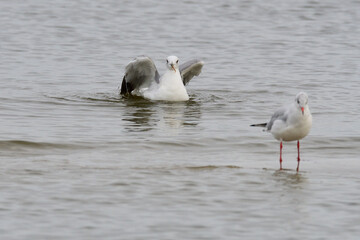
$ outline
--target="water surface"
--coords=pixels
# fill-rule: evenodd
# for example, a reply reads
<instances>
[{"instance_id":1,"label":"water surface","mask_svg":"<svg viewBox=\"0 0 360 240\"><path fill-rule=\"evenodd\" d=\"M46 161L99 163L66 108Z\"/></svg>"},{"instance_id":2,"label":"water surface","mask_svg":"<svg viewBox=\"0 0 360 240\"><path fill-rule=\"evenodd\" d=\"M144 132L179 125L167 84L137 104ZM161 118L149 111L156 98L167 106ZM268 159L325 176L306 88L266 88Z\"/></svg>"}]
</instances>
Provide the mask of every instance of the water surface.
<instances>
[{"instance_id":1,"label":"water surface","mask_svg":"<svg viewBox=\"0 0 360 240\"><path fill-rule=\"evenodd\" d=\"M275 1L183 1L179 2L137 1L10 1L1 3L0 64L0 163L0 235L2 239L263 239L356 239L360 234L360 208L359 145L360 141L359 120L360 87L359 82L359 1ZM190 82L188 89L190 101L181 103L153 102L142 99L123 99L118 94L124 68L135 56L144 54L152 57L161 73L165 71L165 57L176 54L183 62L197 57L205 62L202 74ZM277 108L292 101L300 90L308 93L314 121L310 135L301 142L302 154L300 173L296 173L296 143L285 143L284 148L284 171L278 171L278 143L271 135L248 125L267 121Z\"/></svg>"}]
</instances>

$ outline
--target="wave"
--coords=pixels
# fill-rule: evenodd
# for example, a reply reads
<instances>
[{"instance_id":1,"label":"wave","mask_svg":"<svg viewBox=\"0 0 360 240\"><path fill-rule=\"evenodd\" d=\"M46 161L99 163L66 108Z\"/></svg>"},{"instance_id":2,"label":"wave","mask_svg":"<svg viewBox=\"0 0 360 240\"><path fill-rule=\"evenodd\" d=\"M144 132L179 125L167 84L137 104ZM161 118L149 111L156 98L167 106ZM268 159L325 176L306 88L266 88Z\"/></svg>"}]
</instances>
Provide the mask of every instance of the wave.
<instances>
[{"instance_id":1,"label":"wave","mask_svg":"<svg viewBox=\"0 0 360 240\"><path fill-rule=\"evenodd\" d=\"M197 171L205 170L209 170L224 169L238 169L243 167L232 165L218 165L220 166L212 165L206 165L204 166L190 166L185 168L187 169Z\"/></svg>"},{"instance_id":2,"label":"wave","mask_svg":"<svg viewBox=\"0 0 360 240\"><path fill-rule=\"evenodd\" d=\"M33 148L43 149L48 148L68 148L73 145L69 144L62 144L50 143L38 142L34 142L22 140L2 140L4 141L0 141L0 149L8 149L12 147L16 147Z\"/></svg>"},{"instance_id":3,"label":"wave","mask_svg":"<svg viewBox=\"0 0 360 240\"><path fill-rule=\"evenodd\" d=\"M58 143L40 142L36 142L21 140L4 140L0 142L0 148L1 156L12 156L17 155L15 156L24 155L29 156L49 154L63 154L66 152L94 148L87 144L80 144Z\"/></svg>"}]
</instances>

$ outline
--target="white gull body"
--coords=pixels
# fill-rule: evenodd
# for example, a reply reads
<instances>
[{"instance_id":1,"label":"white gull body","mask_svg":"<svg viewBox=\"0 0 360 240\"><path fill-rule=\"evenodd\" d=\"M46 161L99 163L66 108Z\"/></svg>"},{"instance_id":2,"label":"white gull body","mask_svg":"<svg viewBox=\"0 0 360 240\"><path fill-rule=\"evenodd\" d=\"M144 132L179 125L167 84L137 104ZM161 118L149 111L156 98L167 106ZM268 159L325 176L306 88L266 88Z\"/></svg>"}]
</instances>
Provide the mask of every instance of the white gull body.
<instances>
[{"instance_id":1,"label":"white gull body","mask_svg":"<svg viewBox=\"0 0 360 240\"><path fill-rule=\"evenodd\" d=\"M300 156L300 145L299 141L308 135L310 131L312 124L312 116L309 109L308 104L308 97L306 93L302 92L299 92L296 97L294 103L286 107L280 109L275 112L268 123L256 124L250 126L256 126L265 127L267 131L271 133L274 137L276 139L280 141L280 169L282 169L282 141L298 141L297 145L298 149L298 162L297 171L299 170Z\"/></svg>"},{"instance_id":2,"label":"white gull body","mask_svg":"<svg viewBox=\"0 0 360 240\"><path fill-rule=\"evenodd\" d=\"M191 60L179 66L179 59L175 56L169 56L166 60L167 72L160 77L160 76L152 60L149 57L144 56L136 58L127 65L121 88L121 94L126 95L132 95L141 96L147 99L154 100L177 101L186 101L190 99L187 92L185 86L194 76L198 76L201 72L202 67L204 63L198 60Z\"/></svg>"}]
</instances>

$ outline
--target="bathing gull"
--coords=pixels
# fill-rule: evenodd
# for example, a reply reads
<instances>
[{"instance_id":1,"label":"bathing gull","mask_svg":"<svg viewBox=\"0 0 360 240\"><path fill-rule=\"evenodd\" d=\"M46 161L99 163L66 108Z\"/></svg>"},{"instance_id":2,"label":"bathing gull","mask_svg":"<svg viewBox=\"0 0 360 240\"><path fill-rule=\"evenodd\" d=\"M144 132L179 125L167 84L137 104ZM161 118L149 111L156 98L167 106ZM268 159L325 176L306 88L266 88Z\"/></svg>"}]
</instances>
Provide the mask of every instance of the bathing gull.
<instances>
[{"instance_id":1,"label":"bathing gull","mask_svg":"<svg viewBox=\"0 0 360 240\"><path fill-rule=\"evenodd\" d=\"M274 138L280 141L280 170L282 170L282 141L293 141L297 140L298 158L297 171L299 171L300 157L300 144L299 140L307 136L310 131L312 124L312 116L309 109L308 104L308 97L306 93L301 92L296 95L294 103L286 107L280 109L275 112L268 123L256 124L250 125L252 126L263 127L274 136Z\"/></svg>"},{"instance_id":2,"label":"bathing gull","mask_svg":"<svg viewBox=\"0 0 360 240\"><path fill-rule=\"evenodd\" d=\"M167 57L166 62L167 70L165 74L160 77L156 67L152 59L146 56L141 56L136 58L127 65L125 69L125 74L122 81L121 90L121 95L132 95L141 96L147 99L154 100L179 101L185 101L189 100L189 97L185 87L194 76L198 76L201 72L204 62L197 60L191 60L184 63L179 66L179 59L175 56L171 56Z\"/></svg>"}]
</instances>

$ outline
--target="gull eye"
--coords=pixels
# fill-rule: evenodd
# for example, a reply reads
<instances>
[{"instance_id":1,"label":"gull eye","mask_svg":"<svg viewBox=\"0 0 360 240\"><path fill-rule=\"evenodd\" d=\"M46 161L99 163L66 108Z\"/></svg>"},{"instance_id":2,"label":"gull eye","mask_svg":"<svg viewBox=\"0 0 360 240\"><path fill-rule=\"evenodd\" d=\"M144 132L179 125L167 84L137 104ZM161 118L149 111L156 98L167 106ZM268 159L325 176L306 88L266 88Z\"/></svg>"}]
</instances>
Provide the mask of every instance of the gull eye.
<instances>
[{"instance_id":1,"label":"gull eye","mask_svg":"<svg viewBox=\"0 0 360 240\"><path fill-rule=\"evenodd\" d=\"M301 101L297 100L297 103L300 104L300 102Z\"/></svg>"},{"instance_id":2,"label":"gull eye","mask_svg":"<svg viewBox=\"0 0 360 240\"><path fill-rule=\"evenodd\" d=\"M170 61L166 60L168 64L168 62Z\"/></svg>"},{"instance_id":3,"label":"gull eye","mask_svg":"<svg viewBox=\"0 0 360 240\"><path fill-rule=\"evenodd\" d=\"M178 63L180 61L178 60L175 62Z\"/></svg>"}]
</instances>

